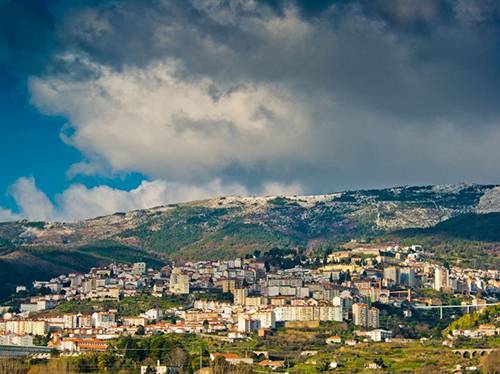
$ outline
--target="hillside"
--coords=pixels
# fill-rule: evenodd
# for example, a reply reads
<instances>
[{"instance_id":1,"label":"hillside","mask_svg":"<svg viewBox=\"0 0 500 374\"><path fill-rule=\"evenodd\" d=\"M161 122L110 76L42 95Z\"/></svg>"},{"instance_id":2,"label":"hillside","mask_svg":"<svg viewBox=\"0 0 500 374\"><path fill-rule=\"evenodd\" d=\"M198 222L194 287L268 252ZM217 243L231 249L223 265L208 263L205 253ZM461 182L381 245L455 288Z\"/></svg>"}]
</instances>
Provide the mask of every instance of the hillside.
<instances>
[{"instance_id":1,"label":"hillside","mask_svg":"<svg viewBox=\"0 0 500 374\"><path fill-rule=\"evenodd\" d=\"M408 229L397 231L394 234L400 237L429 236L434 236L438 235L444 237L472 240L491 242L496 242L500 241L500 213L496 213L476 214L468 213L443 221L432 227L422 228Z\"/></svg>"},{"instance_id":2,"label":"hillside","mask_svg":"<svg viewBox=\"0 0 500 374\"><path fill-rule=\"evenodd\" d=\"M382 241L396 241L403 245L415 243L419 243L432 250L438 258L451 262L459 262L466 266L478 266L484 268L500 268L500 213L483 213L479 214L467 213L441 222L434 226L425 228L415 228L399 230L387 235L382 236Z\"/></svg>"},{"instance_id":3,"label":"hillside","mask_svg":"<svg viewBox=\"0 0 500 374\"><path fill-rule=\"evenodd\" d=\"M46 274L58 274L62 271L79 271L111 261L145 261L158 268L167 259L179 260L228 258L277 247L295 247L314 248L347 241L351 239L372 237L402 229L430 227L454 217L470 213L500 212L500 188L496 186L470 185L457 185L416 187L404 187L376 190L349 191L316 196L256 197L242 197L230 196L123 213L76 222L20 222L0 223L0 268L25 270L36 264L36 271ZM20 282L12 272L3 275L4 281Z\"/></svg>"}]
</instances>

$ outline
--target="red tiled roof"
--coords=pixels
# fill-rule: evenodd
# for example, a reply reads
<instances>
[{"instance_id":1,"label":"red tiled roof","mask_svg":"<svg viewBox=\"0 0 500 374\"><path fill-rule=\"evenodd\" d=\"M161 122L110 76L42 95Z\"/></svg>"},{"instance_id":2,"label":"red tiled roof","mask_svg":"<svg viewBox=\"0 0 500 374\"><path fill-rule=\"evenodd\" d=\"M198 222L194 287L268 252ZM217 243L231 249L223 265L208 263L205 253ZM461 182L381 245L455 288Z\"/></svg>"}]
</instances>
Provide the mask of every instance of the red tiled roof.
<instances>
[{"instance_id":1,"label":"red tiled roof","mask_svg":"<svg viewBox=\"0 0 500 374\"><path fill-rule=\"evenodd\" d=\"M283 365L284 363L284 361L274 361L266 359L266 360L263 361L259 363L259 365L266 366L274 365L278 366L279 365Z\"/></svg>"}]
</instances>

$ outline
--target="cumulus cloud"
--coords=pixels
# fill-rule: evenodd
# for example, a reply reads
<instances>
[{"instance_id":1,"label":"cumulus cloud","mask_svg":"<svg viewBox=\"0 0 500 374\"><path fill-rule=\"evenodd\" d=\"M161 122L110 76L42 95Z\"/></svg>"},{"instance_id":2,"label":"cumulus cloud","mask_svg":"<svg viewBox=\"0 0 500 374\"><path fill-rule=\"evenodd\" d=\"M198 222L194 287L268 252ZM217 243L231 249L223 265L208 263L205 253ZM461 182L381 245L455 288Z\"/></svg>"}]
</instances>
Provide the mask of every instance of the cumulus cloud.
<instances>
[{"instance_id":1,"label":"cumulus cloud","mask_svg":"<svg viewBox=\"0 0 500 374\"><path fill-rule=\"evenodd\" d=\"M298 98L285 87L275 84L243 82L230 86L219 84L207 77L182 79L182 67L179 62L171 61L157 62L145 68L127 68L119 72L87 61L87 68L96 73L96 79L72 81L58 78L43 79L33 78L30 82L33 103L43 112L67 117L75 131L67 140L88 155L98 155L105 159L113 170L140 171L151 176L189 180L206 178L210 179L233 163L251 168L267 158L282 157L296 153L295 145L307 135L307 112Z\"/></svg>"},{"instance_id":2,"label":"cumulus cloud","mask_svg":"<svg viewBox=\"0 0 500 374\"><path fill-rule=\"evenodd\" d=\"M11 210L0 207L0 222L15 221L20 219L22 218L18 215L13 213Z\"/></svg>"},{"instance_id":3,"label":"cumulus cloud","mask_svg":"<svg viewBox=\"0 0 500 374\"><path fill-rule=\"evenodd\" d=\"M73 220L98 216L118 212L124 212L133 210L158 206L176 202L181 202L230 194L246 194L246 190L239 185L223 186L218 179L203 187L180 185L176 183L170 183L163 181L158 180L150 182L144 180L139 187L130 191L115 189L105 186L100 186L89 189L81 184L75 184L56 197L60 218L66 220Z\"/></svg>"},{"instance_id":4,"label":"cumulus cloud","mask_svg":"<svg viewBox=\"0 0 500 374\"><path fill-rule=\"evenodd\" d=\"M0 208L0 221L14 221L22 218L34 221L71 221L105 215L114 213L154 207L167 204L228 195L247 195L248 191L242 186L238 184L225 185L218 178L203 186L186 185L159 180L151 181L144 181L136 188L128 191L112 188L106 185L88 188L81 184L74 184L61 193L55 196L55 203L51 202L47 195L37 188L34 177L22 177L12 185L9 192L14 198L20 210L18 215L9 210ZM302 192L299 185L286 185L274 182L267 184L261 192L262 195L295 194Z\"/></svg>"},{"instance_id":5,"label":"cumulus cloud","mask_svg":"<svg viewBox=\"0 0 500 374\"><path fill-rule=\"evenodd\" d=\"M37 188L35 183L35 179L32 177L24 177L20 178L10 187L9 192L16 202L23 218L36 221L43 220L49 220L52 218L56 217L55 208L45 193Z\"/></svg>"}]
</instances>

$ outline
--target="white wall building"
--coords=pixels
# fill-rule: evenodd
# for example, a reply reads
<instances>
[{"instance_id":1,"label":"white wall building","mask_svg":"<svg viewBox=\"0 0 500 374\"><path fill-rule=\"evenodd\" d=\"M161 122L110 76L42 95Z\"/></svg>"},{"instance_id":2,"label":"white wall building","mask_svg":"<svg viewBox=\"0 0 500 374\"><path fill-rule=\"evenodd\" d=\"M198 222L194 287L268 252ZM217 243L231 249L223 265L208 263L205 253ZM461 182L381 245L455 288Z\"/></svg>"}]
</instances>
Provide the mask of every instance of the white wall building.
<instances>
[{"instance_id":1,"label":"white wall building","mask_svg":"<svg viewBox=\"0 0 500 374\"><path fill-rule=\"evenodd\" d=\"M443 288L449 287L449 273L448 269L444 268L436 268L435 271L435 277L434 288L439 291Z\"/></svg>"},{"instance_id":2,"label":"white wall building","mask_svg":"<svg viewBox=\"0 0 500 374\"><path fill-rule=\"evenodd\" d=\"M92 314L93 325L96 327L101 327L108 328L116 326L115 317L114 313L102 312L96 312Z\"/></svg>"}]
</instances>

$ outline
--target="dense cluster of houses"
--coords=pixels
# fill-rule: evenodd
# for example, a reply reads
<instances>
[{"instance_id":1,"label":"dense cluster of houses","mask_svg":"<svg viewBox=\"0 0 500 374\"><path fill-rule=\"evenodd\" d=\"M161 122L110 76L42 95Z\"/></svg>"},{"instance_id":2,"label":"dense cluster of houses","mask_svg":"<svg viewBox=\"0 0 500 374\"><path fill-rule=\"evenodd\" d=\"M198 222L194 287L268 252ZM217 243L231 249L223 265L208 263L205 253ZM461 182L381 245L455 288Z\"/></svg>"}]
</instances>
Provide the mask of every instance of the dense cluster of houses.
<instances>
[{"instance_id":1,"label":"dense cluster of houses","mask_svg":"<svg viewBox=\"0 0 500 374\"><path fill-rule=\"evenodd\" d=\"M140 329L146 336L161 333L200 333L226 331L228 340L245 339L253 333L266 334L278 326L317 326L321 322L333 321L337 322L348 321L367 330L366 337L376 342L392 338L391 332L380 329L380 312L372 303L388 304L405 309L405 316L412 317L408 304L434 305L440 302L430 298L411 299L411 288L425 288L471 296L471 304L480 307L490 301L472 296L479 292L486 294L500 290L500 275L498 271L489 271L440 267L421 259L422 248L418 246L407 247L363 248L332 253L317 266L311 266L311 259L291 269L280 269L255 258L215 261L188 262L180 266L167 266L160 270L148 269L146 263L136 263L132 265L116 264L101 268L93 268L89 273L62 275L49 281L37 281L33 283L33 290L44 290L43 296L34 296L21 304L18 312L3 313L3 318L0 322L0 341L9 344L33 344L24 336L53 334L52 345L62 351L77 352L106 350L106 341L124 334L135 334ZM97 311L91 314L40 313L52 309L61 301L121 299L145 292L160 298L168 294L193 295L196 300L186 307L167 310L152 309L136 316L118 316L117 310ZM221 294L231 294L232 302L206 301L203 295L210 293L217 288ZM17 290L20 295L32 291L20 285ZM328 343L337 344L340 337L331 337ZM491 334L486 329L483 335Z\"/></svg>"}]
</instances>

